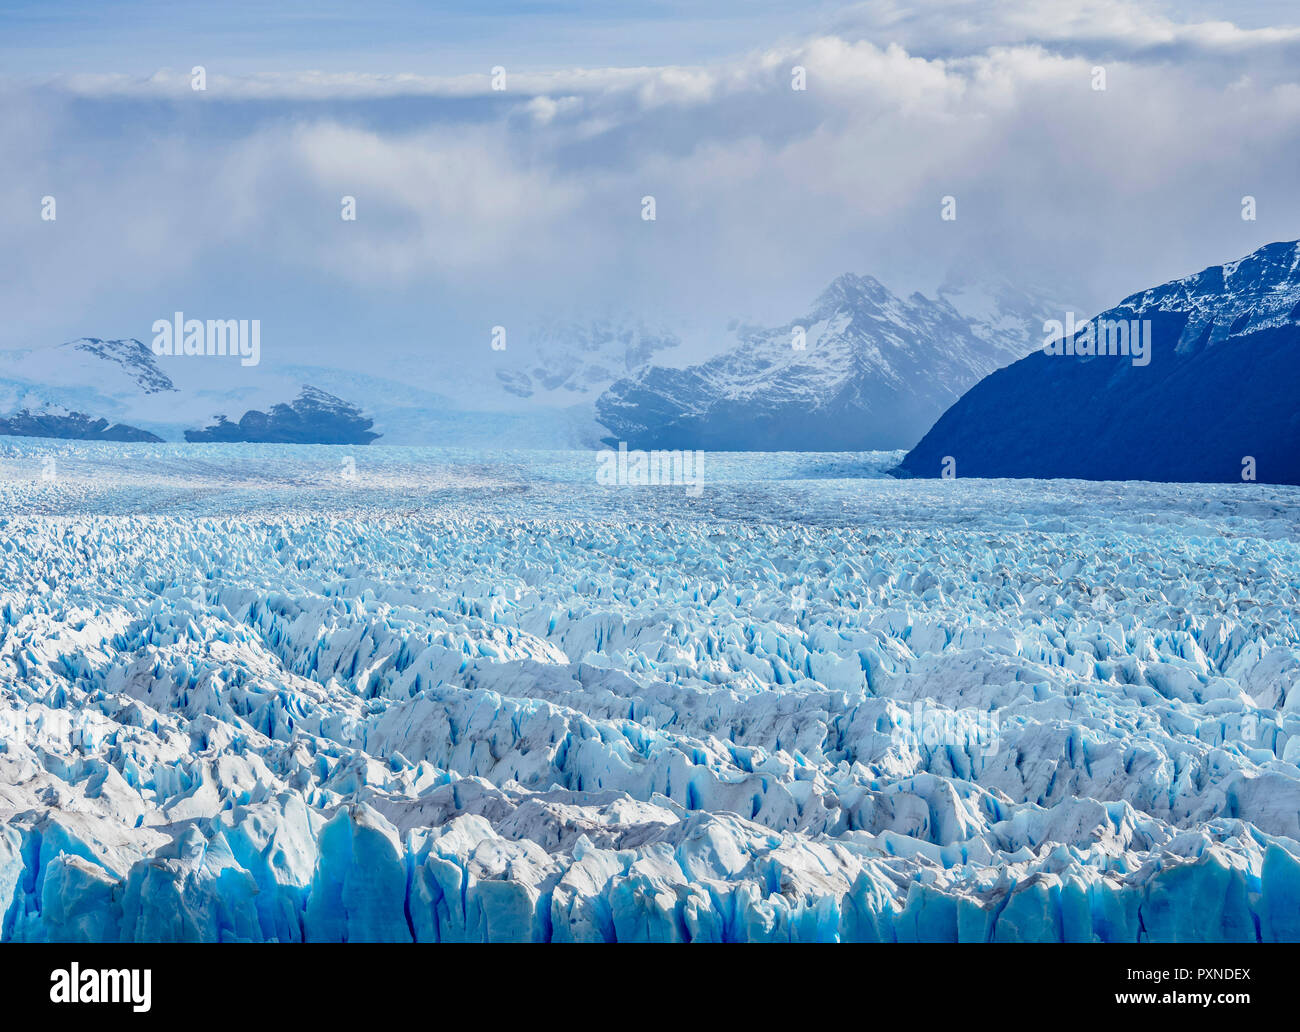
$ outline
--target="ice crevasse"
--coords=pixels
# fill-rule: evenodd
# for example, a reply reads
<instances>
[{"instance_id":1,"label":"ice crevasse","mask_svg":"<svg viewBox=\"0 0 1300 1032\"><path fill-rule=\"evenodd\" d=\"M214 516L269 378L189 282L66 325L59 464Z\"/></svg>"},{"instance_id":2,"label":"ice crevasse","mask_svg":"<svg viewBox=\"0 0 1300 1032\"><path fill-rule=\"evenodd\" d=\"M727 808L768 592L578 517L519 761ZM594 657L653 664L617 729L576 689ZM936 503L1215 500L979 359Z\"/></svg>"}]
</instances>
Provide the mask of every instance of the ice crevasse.
<instances>
[{"instance_id":1,"label":"ice crevasse","mask_svg":"<svg viewBox=\"0 0 1300 1032\"><path fill-rule=\"evenodd\" d=\"M834 485L805 487L826 518L761 522L732 518L733 491L671 520L655 508L533 515L508 498L484 497L481 511L335 499L335 512L268 504L221 513L106 513L107 501L73 482L82 511L56 516L17 508L0 521L0 938L9 941L1271 941L1300 939L1300 605L1295 500L1280 487L1253 508L1217 498L1188 503L1160 485L1130 485L1109 518L1089 521L1063 502L1021 525L1006 517L1009 483L880 490L846 520ZM1158 517L1124 523L1137 495ZM935 521L934 508L960 505L965 518Z\"/></svg>"}]
</instances>

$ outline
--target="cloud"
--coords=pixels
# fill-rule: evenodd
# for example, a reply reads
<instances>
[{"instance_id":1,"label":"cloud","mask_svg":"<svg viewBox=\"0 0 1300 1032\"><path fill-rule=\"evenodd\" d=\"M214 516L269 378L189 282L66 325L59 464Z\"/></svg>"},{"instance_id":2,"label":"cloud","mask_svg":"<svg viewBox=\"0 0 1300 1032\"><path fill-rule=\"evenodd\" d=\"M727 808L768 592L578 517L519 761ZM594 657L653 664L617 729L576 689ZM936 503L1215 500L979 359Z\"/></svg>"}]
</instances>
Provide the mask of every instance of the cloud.
<instances>
[{"instance_id":1,"label":"cloud","mask_svg":"<svg viewBox=\"0 0 1300 1032\"><path fill-rule=\"evenodd\" d=\"M506 92L494 87L492 71L475 74L440 76L405 73L299 72L273 72L243 75L224 74L217 68L204 66L204 89L195 90L192 70L162 69L147 77L120 73L82 73L57 75L41 81L43 86L70 95L89 98L182 99L201 92L204 100L239 101L291 101L372 100L409 97L454 98L491 98L503 92L550 95L569 93L580 94L639 93L648 104L707 98L715 73L709 69L684 67L575 69L538 73L505 71Z\"/></svg>"},{"instance_id":2,"label":"cloud","mask_svg":"<svg viewBox=\"0 0 1300 1032\"><path fill-rule=\"evenodd\" d=\"M1300 26L1244 28L1223 20L1178 21L1150 5L1127 0L1001 0L996 5L978 0L931 0L921 3L892 0L869 0L849 8L836 19L837 31L870 37L885 35L913 51L933 55L966 54L995 47L1040 45L1073 54L1089 53L1097 58L1177 58L1188 60L1199 57L1286 60L1300 51Z\"/></svg>"},{"instance_id":3,"label":"cloud","mask_svg":"<svg viewBox=\"0 0 1300 1032\"><path fill-rule=\"evenodd\" d=\"M493 91L488 75L445 78L327 74L208 78L207 93L190 91L188 73L161 73L146 79L73 77L0 91L1 228L12 241L0 303L22 315L5 332L70 336L126 332L94 321L132 320L198 296L223 309L278 310L303 324L302 339L328 351L330 337L372 339L375 356L417 326L433 355L452 356L484 326L560 308L565 316L614 311L723 326L731 318L790 319L836 274L870 272L896 288L931 287L950 269L1041 283L1083 312L1144 286L1300 233L1293 169L1300 158L1300 90L1290 55L1296 30L1250 30L1210 23L1180 25L1129 4L1097 0L1076 13L1015 4L979 20L971 5L948 2L911 15L876 3L852 10L842 31L699 66L508 73L508 90ZM60 194L57 227L36 218L40 195ZM1242 196L1258 198L1259 223L1241 222ZM1092 89L1097 54L1105 54L1107 90ZM957 222L939 219L942 197L957 197ZM357 198L357 221L339 219L342 196ZM641 197L655 195L658 219L642 221ZM807 90L791 89L793 67L806 68ZM1078 43L1085 26L1096 45Z\"/></svg>"}]
</instances>

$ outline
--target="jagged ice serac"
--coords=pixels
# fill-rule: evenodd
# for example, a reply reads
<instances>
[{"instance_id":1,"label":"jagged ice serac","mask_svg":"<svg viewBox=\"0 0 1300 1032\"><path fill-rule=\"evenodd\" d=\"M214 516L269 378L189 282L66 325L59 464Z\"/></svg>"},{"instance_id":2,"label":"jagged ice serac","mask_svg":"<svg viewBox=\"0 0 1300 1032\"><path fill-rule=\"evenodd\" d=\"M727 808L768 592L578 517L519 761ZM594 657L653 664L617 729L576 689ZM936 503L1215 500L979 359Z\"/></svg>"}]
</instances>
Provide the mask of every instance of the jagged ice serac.
<instances>
[{"instance_id":1,"label":"jagged ice serac","mask_svg":"<svg viewBox=\"0 0 1300 1032\"><path fill-rule=\"evenodd\" d=\"M880 475L898 456L711 454L707 492L592 484L592 453L502 453L431 449L366 449L344 479L333 447L227 445L218 464L201 445L0 442L0 937L7 941L1274 941L1300 938L1300 520L1295 487L976 480L897 481ZM54 448L58 478L42 482L39 460Z\"/></svg>"}]
</instances>

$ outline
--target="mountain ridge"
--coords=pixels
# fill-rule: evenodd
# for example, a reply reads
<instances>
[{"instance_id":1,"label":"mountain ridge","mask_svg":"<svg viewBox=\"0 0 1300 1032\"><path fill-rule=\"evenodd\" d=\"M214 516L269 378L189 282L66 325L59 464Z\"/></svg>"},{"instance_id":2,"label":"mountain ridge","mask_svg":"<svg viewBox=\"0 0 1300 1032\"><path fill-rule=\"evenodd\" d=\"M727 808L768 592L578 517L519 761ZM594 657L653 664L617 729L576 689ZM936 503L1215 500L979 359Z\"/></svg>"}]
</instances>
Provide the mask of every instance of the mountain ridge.
<instances>
[{"instance_id":1,"label":"mountain ridge","mask_svg":"<svg viewBox=\"0 0 1300 1032\"><path fill-rule=\"evenodd\" d=\"M901 475L939 477L948 459L957 476L1065 478L1173 482L1233 482L1247 474L1269 483L1300 483L1300 371L1300 241L1270 243L1246 256L1135 293L1080 327L1071 342L1082 339L1100 320L1149 326L1150 364L1138 365L1121 355L1055 355L1042 349L984 378L946 411L896 468Z\"/></svg>"},{"instance_id":2,"label":"mountain ridge","mask_svg":"<svg viewBox=\"0 0 1300 1032\"><path fill-rule=\"evenodd\" d=\"M886 450L910 447L961 392L991 370L1023 356L1034 343L1030 328L1043 305L1004 287L994 303L994 323L962 314L947 297L929 298L918 292L899 298L872 276L844 273L827 286L803 315L775 328L741 328L737 346L684 370L651 365L638 376L617 381L597 401L597 418L610 430L609 443L624 441L634 447L697 448L716 450ZM1004 332L1008 320L1021 326L1019 336Z\"/></svg>"}]
</instances>

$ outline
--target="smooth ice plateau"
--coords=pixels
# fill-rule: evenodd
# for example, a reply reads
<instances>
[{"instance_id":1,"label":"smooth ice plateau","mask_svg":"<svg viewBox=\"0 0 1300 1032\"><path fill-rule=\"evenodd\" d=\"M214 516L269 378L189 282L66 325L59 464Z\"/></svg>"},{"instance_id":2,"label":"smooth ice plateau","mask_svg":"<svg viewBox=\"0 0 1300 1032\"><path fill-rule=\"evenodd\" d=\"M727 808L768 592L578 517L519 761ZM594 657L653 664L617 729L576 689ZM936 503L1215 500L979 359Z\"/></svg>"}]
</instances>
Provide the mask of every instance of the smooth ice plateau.
<instances>
[{"instance_id":1,"label":"smooth ice plateau","mask_svg":"<svg viewBox=\"0 0 1300 1032\"><path fill-rule=\"evenodd\" d=\"M597 485L594 454L8 441L0 454L0 939L29 941L1296 940L1300 937L1300 489L1259 485L1175 485L1024 481L896 481L879 476L896 455L711 454L705 490Z\"/></svg>"}]
</instances>

